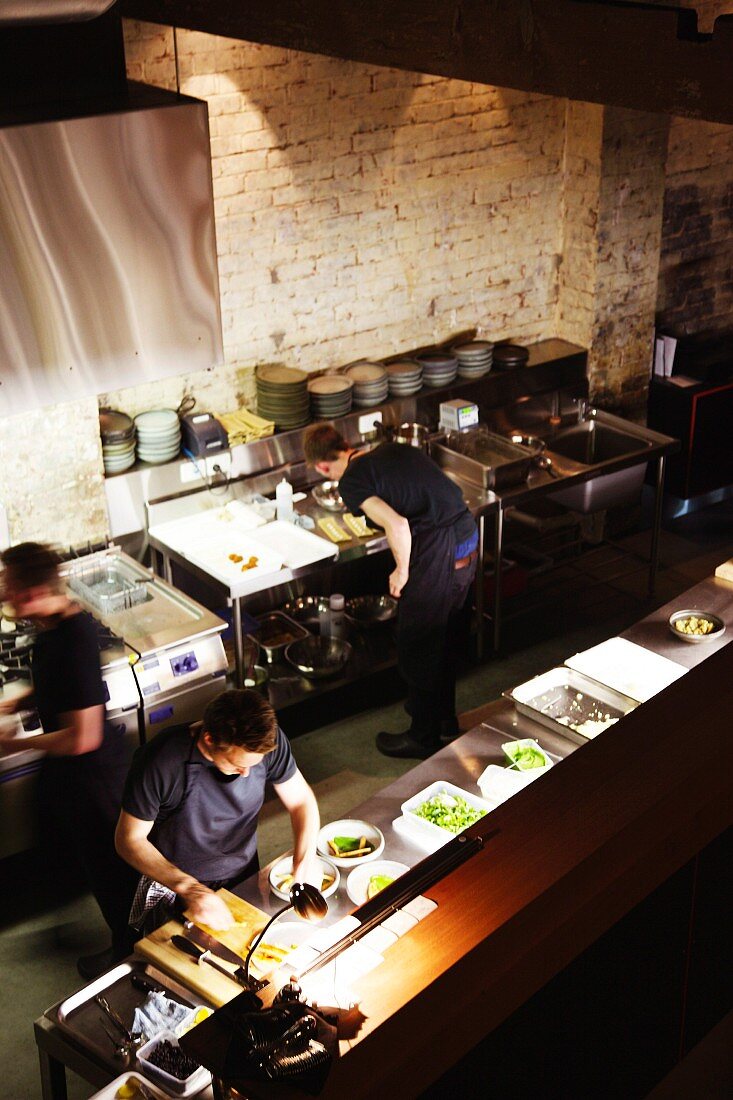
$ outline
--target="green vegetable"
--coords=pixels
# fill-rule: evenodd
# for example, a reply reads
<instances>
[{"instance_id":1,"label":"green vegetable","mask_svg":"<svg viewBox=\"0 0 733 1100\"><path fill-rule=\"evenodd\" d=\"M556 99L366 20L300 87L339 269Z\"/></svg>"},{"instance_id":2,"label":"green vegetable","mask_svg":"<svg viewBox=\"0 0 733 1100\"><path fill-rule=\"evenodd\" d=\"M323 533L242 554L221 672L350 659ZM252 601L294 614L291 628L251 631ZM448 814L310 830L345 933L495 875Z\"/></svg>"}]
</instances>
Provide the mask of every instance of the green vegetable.
<instances>
[{"instance_id":1,"label":"green vegetable","mask_svg":"<svg viewBox=\"0 0 733 1100\"><path fill-rule=\"evenodd\" d=\"M412 811L417 816L423 818L440 827L453 833L459 833L485 815L486 811L474 808L460 795L453 796L445 792L441 792L421 804Z\"/></svg>"},{"instance_id":2,"label":"green vegetable","mask_svg":"<svg viewBox=\"0 0 733 1100\"><path fill-rule=\"evenodd\" d=\"M547 762L547 758L543 752L531 746L522 746L518 744L510 750L510 758L519 770L529 770L545 766Z\"/></svg>"},{"instance_id":3,"label":"green vegetable","mask_svg":"<svg viewBox=\"0 0 733 1100\"><path fill-rule=\"evenodd\" d=\"M334 836L332 843L341 851L346 852L356 850L360 845L360 838L343 836Z\"/></svg>"},{"instance_id":4,"label":"green vegetable","mask_svg":"<svg viewBox=\"0 0 733 1100\"><path fill-rule=\"evenodd\" d=\"M379 892L391 884L395 880L392 876L381 874L372 875L369 880L367 888L367 898L371 899Z\"/></svg>"}]
</instances>

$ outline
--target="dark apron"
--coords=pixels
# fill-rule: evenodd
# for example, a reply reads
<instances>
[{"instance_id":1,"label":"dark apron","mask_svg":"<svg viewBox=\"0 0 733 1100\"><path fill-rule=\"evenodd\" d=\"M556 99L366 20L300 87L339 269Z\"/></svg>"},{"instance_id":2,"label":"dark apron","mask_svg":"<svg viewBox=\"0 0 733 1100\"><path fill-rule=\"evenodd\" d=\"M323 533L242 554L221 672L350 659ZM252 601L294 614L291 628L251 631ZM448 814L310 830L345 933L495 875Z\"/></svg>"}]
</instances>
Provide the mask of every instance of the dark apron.
<instances>
[{"instance_id":1,"label":"dark apron","mask_svg":"<svg viewBox=\"0 0 733 1100\"><path fill-rule=\"evenodd\" d=\"M424 744L437 747L441 732L454 732L447 728L455 723L456 652L459 639L462 614L475 573L475 563L459 570L455 569L456 544L453 526L414 532L413 536L408 579L398 603L397 645L399 670L407 684L406 710L412 719L410 735Z\"/></svg>"}]
</instances>

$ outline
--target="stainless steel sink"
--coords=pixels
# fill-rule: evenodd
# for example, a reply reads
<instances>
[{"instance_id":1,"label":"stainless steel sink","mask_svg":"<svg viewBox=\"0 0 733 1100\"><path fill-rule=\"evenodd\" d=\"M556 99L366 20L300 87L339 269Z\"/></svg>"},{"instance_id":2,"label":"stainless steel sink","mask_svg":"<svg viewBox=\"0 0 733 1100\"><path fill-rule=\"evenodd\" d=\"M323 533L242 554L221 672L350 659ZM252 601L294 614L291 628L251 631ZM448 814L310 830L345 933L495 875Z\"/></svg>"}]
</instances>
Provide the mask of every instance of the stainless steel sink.
<instances>
[{"instance_id":1,"label":"stainless steel sink","mask_svg":"<svg viewBox=\"0 0 733 1100\"><path fill-rule=\"evenodd\" d=\"M641 490L646 470L645 453L652 445L651 441L638 434L633 434L602 422L595 415L556 433L547 443L547 453L551 459L553 454L588 467L599 467L598 475L587 481L552 495L552 499L576 511L587 513L623 504L633 500ZM602 474L603 463L635 454L639 455L639 463L611 474Z\"/></svg>"}]
</instances>

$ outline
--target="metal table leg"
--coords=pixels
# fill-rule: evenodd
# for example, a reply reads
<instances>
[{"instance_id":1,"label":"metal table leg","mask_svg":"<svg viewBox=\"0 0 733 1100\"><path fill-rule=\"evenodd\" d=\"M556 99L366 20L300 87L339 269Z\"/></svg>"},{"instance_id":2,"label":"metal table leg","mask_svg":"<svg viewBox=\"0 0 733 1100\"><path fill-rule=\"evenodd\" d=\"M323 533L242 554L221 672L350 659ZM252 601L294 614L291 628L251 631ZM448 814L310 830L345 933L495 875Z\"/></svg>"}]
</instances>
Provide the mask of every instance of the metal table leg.
<instances>
[{"instance_id":1,"label":"metal table leg","mask_svg":"<svg viewBox=\"0 0 733 1100\"><path fill-rule=\"evenodd\" d=\"M169 554L163 553L163 575L166 582L173 585L172 562Z\"/></svg>"},{"instance_id":2,"label":"metal table leg","mask_svg":"<svg viewBox=\"0 0 733 1100\"><path fill-rule=\"evenodd\" d=\"M242 629L241 598L236 598L230 601L233 613L232 622L234 641L236 686L239 688L244 688L244 655Z\"/></svg>"},{"instance_id":3,"label":"metal table leg","mask_svg":"<svg viewBox=\"0 0 733 1100\"><path fill-rule=\"evenodd\" d=\"M475 591L476 647L476 654L477 660L482 660L484 648L484 616L485 596L483 567L485 543L485 515L481 514L478 518L478 531L479 535L477 569L474 583Z\"/></svg>"},{"instance_id":4,"label":"metal table leg","mask_svg":"<svg viewBox=\"0 0 733 1100\"><path fill-rule=\"evenodd\" d=\"M651 536L648 583L648 596L654 596L655 590L658 561L659 538L661 525L663 498L663 489L666 457L662 455L657 460L654 513Z\"/></svg>"},{"instance_id":5,"label":"metal table leg","mask_svg":"<svg viewBox=\"0 0 733 1100\"><path fill-rule=\"evenodd\" d=\"M38 1052L41 1082L41 1092L42 1100L67 1100L66 1066L39 1046Z\"/></svg>"},{"instance_id":6,"label":"metal table leg","mask_svg":"<svg viewBox=\"0 0 733 1100\"><path fill-rule=\"evenodd\" d=\"M501 599L502 577L503 529L504 514L501 504L495 514L494 549L494 587L493 610L493 649L495 653L499 650L501 638Z\"/></svg>"}]
</instances>

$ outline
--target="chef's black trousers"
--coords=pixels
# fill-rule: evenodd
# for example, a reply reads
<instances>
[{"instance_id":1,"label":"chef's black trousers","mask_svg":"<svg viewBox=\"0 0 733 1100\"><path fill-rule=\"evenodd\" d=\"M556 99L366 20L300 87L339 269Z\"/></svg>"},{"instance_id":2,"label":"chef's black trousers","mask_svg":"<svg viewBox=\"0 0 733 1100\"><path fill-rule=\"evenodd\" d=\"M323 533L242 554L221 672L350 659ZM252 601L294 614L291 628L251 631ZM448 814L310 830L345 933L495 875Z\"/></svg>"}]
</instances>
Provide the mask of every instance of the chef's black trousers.
<instances>
[{"instance_id":1,"label":"chef's black trousers","mask_svg":"<svg viewBox=\"0 0 733 1100\"><path fill-rule=\"evenodd\" d=\"M459 570L455 568L455 540L452 528L438 528L413 534L408 580L399 599L397 631L398 668L407 685L406 710L411 719L410 737L432 750L439 746L441 734L451 736L458 731L455 700L456 664L458 651L467 616L468 597L476 571L476 558Z\"/></svg>"},{"instance_id":2,"label":"chef's black trousers","mask_svg":"<svg viewBox=\"0 0 733 1100\"><path fill-rule=\"evenodd\" d=\"M83 765L79 766L80 758L47 758L42 765L38 786L40 833L49 877L63 890L70 869L82 873L87 886L93 895L112 934L113 957L116 961L129 953L131 943L128 932L128 917L139 874L116 854L114 836L120 805L119 785L111 775L106 783L104 777L88 774Z\"/></svg>"}]
</instances>

